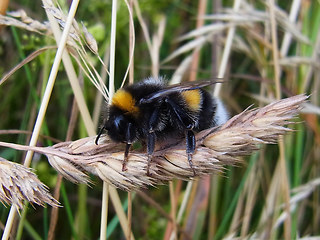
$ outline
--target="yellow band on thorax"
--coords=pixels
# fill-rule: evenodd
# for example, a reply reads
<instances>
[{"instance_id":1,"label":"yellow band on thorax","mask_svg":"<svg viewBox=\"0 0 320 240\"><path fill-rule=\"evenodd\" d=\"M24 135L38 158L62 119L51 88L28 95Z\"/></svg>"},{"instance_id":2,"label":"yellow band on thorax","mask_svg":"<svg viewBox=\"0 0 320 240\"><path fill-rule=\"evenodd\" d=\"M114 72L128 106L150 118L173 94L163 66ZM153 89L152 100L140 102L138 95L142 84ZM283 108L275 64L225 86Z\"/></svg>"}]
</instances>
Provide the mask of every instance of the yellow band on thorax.
<instances>
[{"instance_id":1,"label":"yellow band on thorax","mask_svg":"<svg viewBox=\"0 0 320 240\"><path fill-rule=\"evenodd\" d=\"M119 89L114 95L112 99L112 105L114 105L124 111L128 112L132 114L136 114L139 112L139 108L135 105L135 100L131 94L123 89Z\"/></svg>"}]
</instances>

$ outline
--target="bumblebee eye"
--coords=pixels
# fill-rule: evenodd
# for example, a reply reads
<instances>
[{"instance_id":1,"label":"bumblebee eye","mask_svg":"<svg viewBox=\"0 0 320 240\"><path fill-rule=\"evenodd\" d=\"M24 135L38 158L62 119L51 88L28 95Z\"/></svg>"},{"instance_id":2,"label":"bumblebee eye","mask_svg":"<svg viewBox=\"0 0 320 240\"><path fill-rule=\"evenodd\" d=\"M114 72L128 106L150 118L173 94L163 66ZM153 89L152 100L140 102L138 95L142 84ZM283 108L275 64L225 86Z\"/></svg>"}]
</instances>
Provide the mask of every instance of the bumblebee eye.
<instances>
[{"instance_id":1,"label":"bumblebee eye","mask_svg":"<svg viewBox=\"0 0 320 240\"><path fill-rule=\"evenodd\" d=\"M111 139L118 142L132 142L135 138L135 131L131 119L122 114L119 114L115 115L115 114L110 118L108 120L108 124L107 122L108 127L106 128Z\"/></svg>"},{"instance_id":2,"label":"bumblebee eye","mask_svg":"<svg viewBox=\"0 0 320 240\"><path fill-rule=\"evenodd\" d=\"M121 129L125 128L125 120L123 116L121 115L117 117L114 119L114 125L117 130L121 130Z\"/></svg>"}]
</instances>

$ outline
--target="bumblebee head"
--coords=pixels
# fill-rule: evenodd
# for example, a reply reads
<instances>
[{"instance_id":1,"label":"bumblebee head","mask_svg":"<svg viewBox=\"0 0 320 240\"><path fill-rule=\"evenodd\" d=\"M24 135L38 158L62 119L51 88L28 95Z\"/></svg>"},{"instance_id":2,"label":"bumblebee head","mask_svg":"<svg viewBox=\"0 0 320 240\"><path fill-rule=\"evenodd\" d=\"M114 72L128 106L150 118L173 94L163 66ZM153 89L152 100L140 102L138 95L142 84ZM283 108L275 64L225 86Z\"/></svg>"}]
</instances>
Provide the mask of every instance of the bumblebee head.
<instances>
[{"instance_id":1,"label":"bumblebee head","mask_svg":"<svg viewBox=\"0 0 320 240\"><path fill-rule=\"evenodd\" d=\"M107 130L109 136L113 141L120 142L132 143L136 139L136 135L135 126L133 119L129 116L120 111L121 112L114 112L110 111L109 117L106 123L104 128Z\"/></svg>"},{"instance_id":2,"label":"bumblebee head","mask_svg":"<svg viewBox=\"0 0 320 240\"><path fill-rule=\"evenodd\" d=\"M112 99L112 103L108 109L108 116L96 139L96 145L98 142L99 138L104 130L107 130L109 136L113 141L120 142L125 142L131 144L136 140L136 130L134 118L138 116L139 112L139 108L135 104L135 100L131 94L124 89L119 89L115 94Z\"/></svg>"}]
</instances>

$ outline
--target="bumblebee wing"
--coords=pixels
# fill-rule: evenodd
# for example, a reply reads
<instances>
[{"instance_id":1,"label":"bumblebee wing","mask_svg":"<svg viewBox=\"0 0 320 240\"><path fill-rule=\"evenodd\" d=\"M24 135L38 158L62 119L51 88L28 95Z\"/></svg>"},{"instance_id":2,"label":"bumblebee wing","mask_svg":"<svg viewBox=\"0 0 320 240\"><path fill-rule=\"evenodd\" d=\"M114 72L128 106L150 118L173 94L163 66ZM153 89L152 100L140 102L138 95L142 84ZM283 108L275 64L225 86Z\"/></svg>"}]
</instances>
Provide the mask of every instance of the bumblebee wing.
<instances>
[{"instance_id":1,"label":"bumblebee wing","mask_svg":"<svg viewBox=\"0 0 320 240\"><path fill-rule=\"evenodd\" d=\"M168 86L141 99L140 99L139 103L142 104L149 103L169 95L176 92L180 92L198 89L201 88L217 83L221 83L222 81L223 80L216 79L214 80L199 81L191 82L186 82L181 84L177 84L171 85Z\"/></svg>"}]
</instances>

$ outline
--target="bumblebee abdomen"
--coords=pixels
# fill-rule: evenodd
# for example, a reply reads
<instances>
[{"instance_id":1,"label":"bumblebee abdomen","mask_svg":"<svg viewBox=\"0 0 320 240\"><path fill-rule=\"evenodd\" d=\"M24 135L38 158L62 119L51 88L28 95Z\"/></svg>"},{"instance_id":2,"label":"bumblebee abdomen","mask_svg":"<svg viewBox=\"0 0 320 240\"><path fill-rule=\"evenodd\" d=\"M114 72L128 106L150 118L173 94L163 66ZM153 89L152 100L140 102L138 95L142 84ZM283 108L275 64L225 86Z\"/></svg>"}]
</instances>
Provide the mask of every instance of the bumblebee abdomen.
<instances>
[{"instance_id":1,"label":"bumblebee abdomen","mask_svg":"<svg viewBox=\"0 0 320 240\"><path fill-rule=\"evenodd\" d=\"M221 101L217 98L213 97L212 95L207 92L201 89L202 93L202 99L201 110L199 113L198 121L198 125L196 129L195 130L199 131L224 124L229 118L228 112Z\"/></svg>"},{"instance_id":2,"label":"bumblebee abdomen","mask_svg":"<svg viewBox=\"0 0 320 240\"><path fill-rule=\"evenodd\" d=\"M212 96L212 95L205 91L202 91L202 101L201 110L199 114L198 121L198 125L196 129L194 130L200 131L215 126L214 119L216 111L216 104Z\"/></svg>"}]
</instances>

